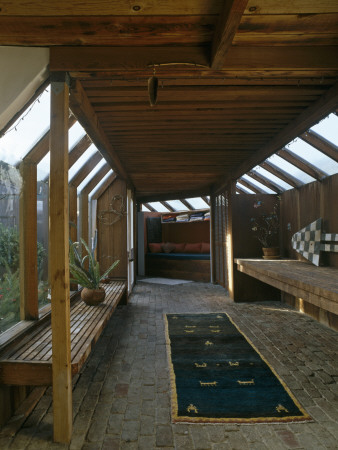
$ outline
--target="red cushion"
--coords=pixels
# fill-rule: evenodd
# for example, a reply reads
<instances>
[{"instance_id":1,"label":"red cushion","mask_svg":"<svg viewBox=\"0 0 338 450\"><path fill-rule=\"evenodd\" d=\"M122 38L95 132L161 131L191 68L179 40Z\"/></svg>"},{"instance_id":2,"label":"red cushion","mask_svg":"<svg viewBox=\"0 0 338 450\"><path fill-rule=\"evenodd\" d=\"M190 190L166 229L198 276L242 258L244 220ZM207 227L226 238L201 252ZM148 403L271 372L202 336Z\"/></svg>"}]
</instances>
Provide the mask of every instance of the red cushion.
<instances>
[{"instance_id":1,"label":"red cushion","mask_svg":"<svg viewBox=\"0 0 338 450\"><path fill-rule=\"evenodd\" d=\"M177 243L173 244L175 245L174 253L184 253L185 249L185 245L187 244L184 243Z\"/></svg>"},{"instance_id":2,"label":"red cushion","mask_svg":"<svg viewBox=\"0 0 338 450\"><path fill-rule=\"evenodd\" d=\"M160 243L150 243L148 244L150 252L153 253L161 253L162 251L162 245L164 244Z\"/></svg>"},{"instance_id":3,"label":"red cushion","mask_svg":"<svg viewBox=\"0 0 338 450\"><path fill-rule=\"evenodd\" d=\"M201 243L186 243L185 245L184 252L187 253L201 253Z\"/></svg>"},{"instance_id":4,"label":"red cushion","mask_svg":"<svg viewBox=\"0 0 338 450\"><path fill-rule=\"evenodd\" d=\"M210 243L202 243L201 248L201 253L210 253Z\"/></svg>"},{"instance_id":5,"label":"red cushion","mask_svg":"<svg viewBox=\"0 0 338 450\"><path fill-rule=\"evenodd\" d=\"M174 251L175 249L175 244L167 242L167 243L162 244L162 249L164 253L170 253Z\"/></svg>"}]
</instances>

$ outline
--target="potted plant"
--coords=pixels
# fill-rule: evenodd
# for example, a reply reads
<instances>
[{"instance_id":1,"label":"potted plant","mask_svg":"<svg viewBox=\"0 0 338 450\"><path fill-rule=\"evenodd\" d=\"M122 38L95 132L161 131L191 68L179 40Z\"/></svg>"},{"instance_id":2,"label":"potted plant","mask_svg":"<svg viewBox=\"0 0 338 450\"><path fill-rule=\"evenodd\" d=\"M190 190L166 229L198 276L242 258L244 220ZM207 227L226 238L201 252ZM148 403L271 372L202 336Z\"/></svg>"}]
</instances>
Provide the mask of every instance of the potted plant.
<instances>
[{"instance_id":1,"label":"potted plant","mask_svg":"<svg viewBox=\"0 0 338 450\"><path fill-rule=\"evenodd\" d=\"M71 274L73 278L69 281L72 283L80 284L83 288L81 292L81 298L86 304L94 306L103 302L105 297L105 290L101 285L101 281L106 278L111 271L119 264L119 260L116 260L101 276L100 271L99 262L95 260L94 251L91 251L85 241L81 238L81 243L76 242L74 243L70 242L70 261L69 265ZM87 253L86 256L82 257L81 252L81 244L86 248ZM88 259L88 270L86 267L86 262Z\"/></svg>"},{"instance_id":2,"label":"potted plant","mask_svg":"<svg viewBox=\"0 0 338 450\"><path fill-rule=\"evenodd\" d=\"M265 211L261 214L251 218L251 228L254 233L255 238L259 240L262 245L263 255L263 259L275 259L279 258L279 248L280 247L276 246L279 229L279 213L278 215L279 204L280 203L276 202L273 207L271 212L266 213ZM263 206L263 201L259 201L254 204L254 208L259 208Z\"/></svg>"}]
</instances>

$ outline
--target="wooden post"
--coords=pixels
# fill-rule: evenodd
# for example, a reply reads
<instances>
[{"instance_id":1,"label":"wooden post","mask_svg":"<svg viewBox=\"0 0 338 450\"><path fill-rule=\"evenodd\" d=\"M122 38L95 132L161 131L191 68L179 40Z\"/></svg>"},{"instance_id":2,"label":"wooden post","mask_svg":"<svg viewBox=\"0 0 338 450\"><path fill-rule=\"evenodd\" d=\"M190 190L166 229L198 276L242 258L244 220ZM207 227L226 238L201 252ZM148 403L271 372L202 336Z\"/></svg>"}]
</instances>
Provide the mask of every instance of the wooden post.
<instances>
[{"instance_id":1,"label":"wooden post","mask_svg":"<svg viewBox=\"0 0 338 450\"><path fill-rule=\"evenodd\" d=\"M87 193L82 191L80 194L79 198L80 202L80 206L79 208L81 219L81 224L80 235L89 246L90 249L90 243L88 242L89 238L88 224L89 220L88 213L88 203L89 197Z\"/></svg>"},{"instance_id":2,"label":"wooden post","mask_svg":"<svg viewBox=\"0 0 338 450\"><path fill-rule=\"evenodd\" d=\"M38 281L37 258L37 165L34 163L23 161L20 166L20 170L23 183L20 198L20 293L20 316L21 320L29 320L38 319Z\"/></svg>"},{"instance_id":3,"label":"wooden post","mask_svg":"<svg viewBox=\"0 0 338 450\"><path fill-rule=\"evenodd\" d=\"M235 296L234 269L235 271L234 262L234 258L233 235L233 201L236 194L235 192L236 184L235 182L232 182L227 189L228 195L228 223L226 241L227 266L228 280L228 290L230 298L234 300Z\"/></svg>"},{"instance_id":4,"label":"wooden post","mask_svg":"<svg viewBox=\"0 0 338 450\"><path fill-rule=\"evenodd\" d=\"M72 428L72 395L71 362L70 331L69 259L69 221L68 198L68 128L69 90L66 80L66 73L57 74L57 78L52 75L51 90L50 163L50 244L49 251L52 313L52 356L53 392L54 442L69 443L71 438Z\"/></svg>"},{"instance_id":5,"label":"wooden post","mask_svg":"<svg viewBox=\"0 0 338 450\"><path fill-rule=\"evenodd\" d=\"M210 263L211 279L211 283L216 283L216 271L215 250L215 230L214 228L216 223L215 218L215 203L216 199L214 194L211 194L210 199L210 254Z\"/></svg>"},{"instance_id":6,"label":"wooden post","mask_svg":"<svg viewBox=\"0 0 338 450\"><path fill-rule=\"evenodd\" d=\"M69 229L70 235L70 239L74 242L78 241L77 240L77 187L72 185L70 182L69 187L69 220L71 224Z\"/></svg>"}]
</instances>

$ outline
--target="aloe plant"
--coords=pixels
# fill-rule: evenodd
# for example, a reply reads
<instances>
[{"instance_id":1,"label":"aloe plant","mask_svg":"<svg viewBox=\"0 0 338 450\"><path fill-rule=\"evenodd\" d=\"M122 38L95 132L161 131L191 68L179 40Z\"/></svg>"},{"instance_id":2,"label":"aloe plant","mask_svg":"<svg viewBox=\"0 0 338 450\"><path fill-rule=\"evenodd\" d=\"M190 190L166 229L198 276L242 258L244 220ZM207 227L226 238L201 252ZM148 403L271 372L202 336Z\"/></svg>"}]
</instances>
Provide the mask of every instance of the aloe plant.
<instances>
[{"instance_id":1,"label":"aloe plant","mask_svg":"<svg viewBox=\"0 0 338 450\"><path fill-rule=\"evenodd\" d=\"M70 270L72 277L69 282L79 284L83 287L91 289L98 289L102 279L106 278L111 271L118 265L120 261L116 260L104 273L103 275L100 275L100 271L99 262L95 260L93 251L91 251L85 241L81 237L80 242L70 242L69 262ZM80 249L82 243L87 252L86 256L82 257ZM85 263L88 258L88 269L85 268Z\"/></svg>"}]
</instances>

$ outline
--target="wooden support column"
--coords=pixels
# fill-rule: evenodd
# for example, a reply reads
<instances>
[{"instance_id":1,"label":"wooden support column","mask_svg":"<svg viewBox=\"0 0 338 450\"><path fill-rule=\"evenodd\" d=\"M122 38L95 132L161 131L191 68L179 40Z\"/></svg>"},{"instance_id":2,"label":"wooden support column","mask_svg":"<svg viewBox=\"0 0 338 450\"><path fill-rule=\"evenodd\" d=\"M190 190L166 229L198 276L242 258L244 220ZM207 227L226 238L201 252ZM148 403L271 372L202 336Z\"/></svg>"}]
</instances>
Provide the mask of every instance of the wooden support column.
<instances>
[{"instance_id":1,"label":"wooden support column","mask_svg":"<svg viewBox=\"0 0 338 450\"><path fill-rule=\"evenodd\" d=\"M21 320L31 320L38 319L38 281L37 258L37 165L25 160L19 165L23 183L20 198L20 293L20 316Z\"/></svg>"},{"instance_id":2,"label":"wooden support column","mask_svg":"<svg viewBox=\"0 0 338 450\"><path fill-rule=\"evenodd\" d=\"M80 235L89 246L90 249L89 236L89 228L88 224L89 220L89 215L88 217L89 211L88 204L89 198L88 193L83 191L80 193L79 200L80 204L79 208L81 219L81 224Z\"/></svg>"},{"instance_id":3,"label":"wooden support column","mask_svg":"<svg viewBox=\"0 0 338 450\"><path fill-rule=\"evenodd\" d=\"M73 185L70 182L69 187L69 220L71 224L69 229L70 231L70 239L74 242L78 241L77 240L77 187Z\"/></svg>"},{"instance_id":4,"label":"wooden support column","mask_svg":"<svg viewBox=\"0 0 338 450\"><path fill-rule=\"evenodd\" d=\"M210 259L211 282L216 284L216 275L215 244L215 227L216 223L215 218L215 205L216 199L214 194L211 194L210 199L210 220L211 218L210 227L210 248L211 252Z\"/></svg>"},{"instance_id":5,"label":"wooden support column","mask_svg":"<svg viewBox=\"0 0 338 450\"><path fill-rule=\"evenodd\" d=\"M236 193L235 192L236 187L236 183L232 182L229 186L227 190L228 194L228 223L226 239L226 249L227 263L228 285L228 290L230 298L234 301L235 295L234 270L235 270L234 263L234 253L233 230L233 202L235 198Z\"/></svg>"},{"instance_id":6,"label":"wooden support column","mask_svg":"<svg viewBox=\"0 0 338 450\"><path fill-rule=\"evenodd\" d=\"M71 439L72 427L72 389L71 366L70 327L69 254L69 221L68 198L68 125L69 89L66 80L66 74L52 74L51 91L50 161L50 244L49 251L52 313L52 354L53 394L54 442L69 443Z\"/></svg>"}]
</instances>

